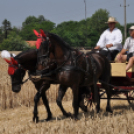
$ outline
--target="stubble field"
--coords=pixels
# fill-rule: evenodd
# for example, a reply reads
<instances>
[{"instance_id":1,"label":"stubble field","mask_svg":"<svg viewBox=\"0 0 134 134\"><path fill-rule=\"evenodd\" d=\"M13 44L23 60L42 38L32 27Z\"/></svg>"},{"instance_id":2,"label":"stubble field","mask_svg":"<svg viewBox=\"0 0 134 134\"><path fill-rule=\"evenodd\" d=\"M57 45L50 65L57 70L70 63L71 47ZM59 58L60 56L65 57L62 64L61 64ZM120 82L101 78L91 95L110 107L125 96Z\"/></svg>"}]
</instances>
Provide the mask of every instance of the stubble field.
<instances>
[{"instance_id":1,"label":"stubble field","mask_svg":"<svg viewBox=\"0 0 134 134\"><path fill-rule=\"evenodd\" d=\"M56 104L55 100L57 95L58 85L51 85L50 89L46 92L49 99L50 105L51 110L53 115L53 119L48 122L44 121L47 115L45 108L42 104L41 100L38 107L39 115L39 123L35 124L32 120L33 114L33 105L34 105L33 101L36 90L33 84L29 81L22 86L22 90L17 94L12 92L11 89L10 77L8 76L7 71L8 66L3 59L0 58L0 114L0 134L120 134L134 134L134 105L130 106L127 101L123 101L115 100L111 101L113 112L113 114L110 114L105 111L106 105L106 101L101 99L101 110L99 114L96 114L95 107L88 107L88 111L89 112L85 113L79 109L79 120L75 121L70 118L65 118ZM64 108L69 112L73 113L72 102L72 93L70 88L65 95L63 102ZM14 52L17 53L19 52Z\"/></svg>"}]
</instances>

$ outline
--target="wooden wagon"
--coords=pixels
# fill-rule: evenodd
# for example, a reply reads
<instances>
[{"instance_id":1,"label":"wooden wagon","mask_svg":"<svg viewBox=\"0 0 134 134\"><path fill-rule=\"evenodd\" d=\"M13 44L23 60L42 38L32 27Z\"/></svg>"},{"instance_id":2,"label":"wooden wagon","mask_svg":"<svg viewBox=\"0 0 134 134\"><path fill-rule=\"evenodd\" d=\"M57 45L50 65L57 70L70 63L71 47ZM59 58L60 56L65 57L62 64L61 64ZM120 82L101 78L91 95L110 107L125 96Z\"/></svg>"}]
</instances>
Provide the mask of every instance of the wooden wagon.
<instances>
[{"instance_id":1,"label":"wooden wagon","mask_svg":"<svg viewBox=\"0 0 134 134\"><path fill-rule=\"evenodd\" d=\"M111 63L111 76L112 74L111 80L109 84L114 90L115 91L115 95L121 94L125 95L125 98L114 97L110 98L113 99L118 100L116 99L123 100L127 100L130 104L134 104L134 64L133 67L126 72L126 65L128 64L124 63ZM107 93L104 91L102 85L101 87L101 83L99 83L97 84L100 90L99 89L100 93L100 99L108 99L104 97L103 98L103 94Z\"/></svg>"}]
</instances>

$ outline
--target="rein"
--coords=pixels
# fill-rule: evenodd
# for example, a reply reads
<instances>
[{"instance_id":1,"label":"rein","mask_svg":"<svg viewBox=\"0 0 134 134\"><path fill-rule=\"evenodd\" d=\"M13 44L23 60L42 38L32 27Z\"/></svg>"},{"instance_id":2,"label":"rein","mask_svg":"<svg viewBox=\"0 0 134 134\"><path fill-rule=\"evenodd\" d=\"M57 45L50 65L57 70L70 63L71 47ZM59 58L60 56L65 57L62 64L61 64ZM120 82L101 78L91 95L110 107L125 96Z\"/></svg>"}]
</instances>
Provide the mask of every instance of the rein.
<instances>
[{"instance_id":1,"label":"rein","mask_svg":"<svg viewBox=\"0 0 134 134\"><path fill-rule=\"evenodd\" d=\"M17 85L21 85L27 82L30 78L29 76L27 79L23 81L19 84ZM12 84L15 84L19 82L17 82L12 82Z\"/></svg>"},{"instance_id":2,"label":"rein","mask_svg":"<svg viewBox=\"0 0 134 134\"><path fill-rule=\"evenodd\" d=\"M23 80L21 84L23 84L27 82L30 78L29 76L24 82Z\"/></svg>"},{"instance_id":3,"label":"rein","mask_svg":"<svg viewBox=\"0 0 134 134\"><path fill-rule=\"evenodd\" d=\"M56 69L42 75L41 77L46 77L50 76L60 70L66 63L70 58L71 56L71 50L68 57L59 67L56 68ZM41 73L46 70L47 70L49 69L44 69L38 72L40 72ZM56 63L56 64L58 63L54 62L52 63Z\"/></svg>"},{"instance_id":4,"label":"rein","mask_svg":"<svg viewBox=\"0 0 134 134\"><path fill-rule=\"evenodd\" d=\"M73 69L78 70L82 72L86 75L86 77L90 75L88 72L88 69L87 69L89 66L87 59L86 57L85 61L86 59L86 64L87 64L86 70L81 68L82 67L78 67L77 64L78 59L83 55L83 54L84 53L76 55L75 60L75 62L73 58L74 64L74 66L70 65L71 64L67 65L66 64L69 60L71 56L72 52L71 50L73 49L67 49L69 50L69 54L67 58L65 59L64 60L62 64L58 65L58 60L57 62L58 58L57 60L54 54L55 59L51 59L49 56L50 52L50 48L51 44L50 40L46 40L49 41L48 44L49 45L47 49L45 50L48 52L44 52L46 53L38 56L37 54L37 64L38 66L39 62L42 62L40 63L43 67L43 63L45 62L45 58L47 58L46 61L47 59L47 63L44 64L46 64L45 69L39 70L36 71L39 72L41 79L42 77L46 77L50 76L49 77L54 74L60 70L69 70ZM54 69L50 70L51 68L51 66L52 64L56 64L58 66L53 70ZM38 62L39 58L42 58L43 57L43 59L39 59L41 60L39 61ZM93 59L92 55L91 57L90 55L91 59ZM93 61L91 61L91 64L93 64ZM97 67L94 67L94 71L95 73L95 68ZM70 61L71 63L72 65L72 60ZM38 53L40 52L37 49ZM54 62L51 61L54 60ZM42 49L44 48L39 48ZM65 54L64 56L66 56ZM44 61L42 60L44 59ZM68 67L69 66L71 67Z\"/></svg>"},{"instance_id":5,"label":"rein","mask_svg":"<svg viewBox=\"0 0 134 134\"><path fill-rule=\"evenodd\" d=\"M47 76L49 76L53 74L63 67L70 58L71 56L71 49L69 52L69 55L67 59L58 67L54 70L52 70L51 72L44 74ZM38 62L38 58L42 58L43 57L48 59L48 61L50 61L49 52L50 54L50 47L48 47L48 49L47 54L39 56L37 56L37 64ZM41 71L38 70L39 73L43 73L45 71L49 71L51 65L52 64L56 64L55 63L58 65L56 61L56 57L55 60L55 61L51 63L52 62L47 62L49 63L47 64L52 63L49 65L48 66L47 69L39 70ZM44 61L43 63L42 61L42 67L43 65ZM49 42L50 44L50 41ZM37 51L38 53L38 50Z\"/></svg>"},{"instance_id":6,"label":"rein","mask_svg":"<svg viewBox=\"0 0 134 134\"><path fill-rule=\"evenodd\" d=\"M81 54L77 56L75 60L77 60L75 62L75 66L67 65L64 64L69 60L69 59L71 56L71 52L70 50L70 54L66 61L64 61L62 65L61 65L57 68L54 70L53 70L50 72L44 74L42 73L44 70L39 71L43 74L42 75L41 78L45 77L49 77L50 76L58 71L66 71L75 70L83 72L86 76L86 77L92 75L88 73L88 69L86 67L86 70L82 69L83 68L78 67L76 63L77 63L78 58L80 58L84 53ZM96 68L94 64L94 61L92 60L94 60L92 56L90 54L91 62L91 63L94 69L93 70L94 73L93 74L97 73L96 72ZM88 66L87 60L86 63Z\"/></svg>"}]
</instances>

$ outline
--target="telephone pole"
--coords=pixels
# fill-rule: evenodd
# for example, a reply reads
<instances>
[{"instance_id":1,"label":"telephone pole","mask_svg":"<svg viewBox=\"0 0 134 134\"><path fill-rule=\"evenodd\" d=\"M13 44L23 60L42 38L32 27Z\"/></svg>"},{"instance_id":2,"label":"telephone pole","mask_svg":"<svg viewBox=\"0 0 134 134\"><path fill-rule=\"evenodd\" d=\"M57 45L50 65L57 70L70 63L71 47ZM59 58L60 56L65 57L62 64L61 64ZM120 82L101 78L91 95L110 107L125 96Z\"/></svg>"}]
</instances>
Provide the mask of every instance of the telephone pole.
<instances>
[{"instance_id":1,"label":"telephone pole","mask_svg":"<svg viewBox=\"0 0 134 134\"><path fill-rule=\"evenodd\" d=\"M87 23L86 18L87 20L86 15L86 0L84 0L85 6L85 42L83 46L84 48L87 43Z\"/></svg>"},{"instance_id":2,"label":"telephone pole","mask_svg":"<svg viewBox=\"0 0 134 134\"><path fill-rule=\"evenodd\" d=\"M124 7L123 5L124 9L124 37L126 40L127 34L127 29L126 16L126 7L130 6L128 5L126 5L126 0L124 0ZM122 7L121 4L120 6Z\"/></svg>"},{"instance_id":3,"label":"telephone pole","mask_svg":"<svg viewBox=\"0 0 134 134\"><path fill-rule=\"evenodd\" d=\"M126 0L124 0L124 36L126 40L127 32L126 34L127 30L126 19Z\"/></svg>"},{"instance_id":4,"label":"telephone pole","mask_svg":"<svg viewBox=\"0 0 134 134\"><path fill-rule=\"evenodd\" d=\"M86 0L84 0L85 6L85 22L86 20Z\"/></svg>"}]
</instances>

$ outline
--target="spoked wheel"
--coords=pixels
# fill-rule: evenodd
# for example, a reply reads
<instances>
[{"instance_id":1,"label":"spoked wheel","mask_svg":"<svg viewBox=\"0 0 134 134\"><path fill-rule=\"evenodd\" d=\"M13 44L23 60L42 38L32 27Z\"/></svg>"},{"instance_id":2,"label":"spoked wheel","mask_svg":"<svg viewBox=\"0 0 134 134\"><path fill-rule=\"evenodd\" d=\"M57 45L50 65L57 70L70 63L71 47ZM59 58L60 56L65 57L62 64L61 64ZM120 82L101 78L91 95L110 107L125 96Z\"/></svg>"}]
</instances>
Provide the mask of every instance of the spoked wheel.
<instances>
[{"instance_id":1,"label":"spoked wheel","mask_svg":"<svg viewBox=\"0 0 134 134\"><path fill-rule=\"evenodd\" d=\"M134 91L130 91L129 93L128 91L127 98L129 104L133 104L134 105ZM132 98L133 100L131 100Z\"/></svg>"},{"instance_id":2,"label":"spoked wheel","mask_svg":"<svg viewBox=\"0 0 134 134\"><path fill-rule=\"evenodd\" d=\"M84 100L84 105L86 106L90 106L90 108L93 102L93 100L92 96L93 98L92 93L89 95L85 95Z\"/></svg>"}]
</instances>

